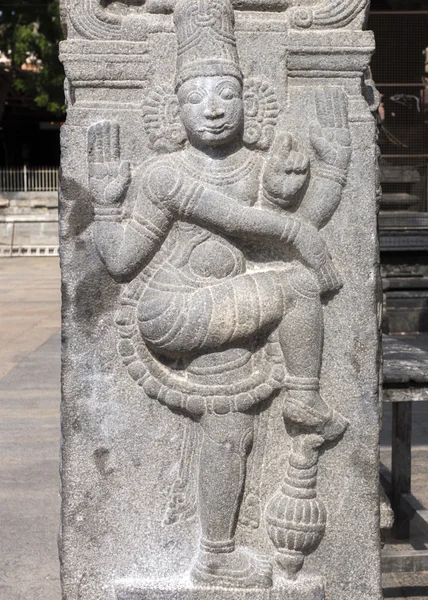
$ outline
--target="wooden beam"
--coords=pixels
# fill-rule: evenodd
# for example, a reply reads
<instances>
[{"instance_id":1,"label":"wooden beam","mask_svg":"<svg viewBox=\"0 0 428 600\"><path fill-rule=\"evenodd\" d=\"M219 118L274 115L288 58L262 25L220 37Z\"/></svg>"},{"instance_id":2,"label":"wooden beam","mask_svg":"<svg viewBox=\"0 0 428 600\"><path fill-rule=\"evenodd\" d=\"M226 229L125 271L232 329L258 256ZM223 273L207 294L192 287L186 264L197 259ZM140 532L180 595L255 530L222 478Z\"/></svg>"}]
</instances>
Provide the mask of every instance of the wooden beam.
<instances>
[{"instance_id":1,"label":"wooden beam","mask_svg":"<svg viewBox=\"0 0 428 600\"><path fill-rule=\"evenodd\" d=\"M416 527L427 535L428 535L428 510L424 509L416 499L411 493L405 493L407 494L402 494L400 502L400 508L412 519L413 523Z\"/></svg>"},{"instance_id":2,"label":"wooden beam","mask_svg":"<svg viewBox=\"0 0 428 600\"><path fill-rule=\"evenodd\" d=\"M392 491L391 480L391 473L387 467L382 463L380 463L380 481L382 486L385 491L385 492L389 499L390 499Z\"/></svg>"},{"instance_id":3,"label":"wooden beam","mask_svg":"<svg viewBox=\"0 0 428 600\"><path fill-rule=\"evenodd\" d=\"M393 534L396 539L408 539L410 535L410 520L409 516L401 507L401 495L411 493L411 444L412 422L412 402L405 402L403 403L394 403L392 411L392 457L391 480L392 490L391 501L391 505L394 512L394 521Z\"/></svg>"},{"instance_id":4,"label":"wooden beam","mask_svg":"<svg viewBox=\"0 0 428 600\"><path fill-rule=\"evenodd\" d=\"M405 493L401 495L400 502L400 509L405 512L412 521L415 526L421 531L428 535L428 510L424 508L414 496L412 493ZM380 481L389 499L392 495L391 473L386 466L381 463L380 466Z\"/></svg>"},{"instance_id":5,"label":"wooden beam","mask_svg":"<svg viewBox=\"0 0 428 600\"><path fill-rule=\"evenodd\" d=\"M383 551L381 557L382 573L405 572L415 572L428 571L428 550L419 551L413 550L411 551Z\"/></svg>"},{"instance_id":6,"label":"wooden beam","mask_svg":"<svg viewBox=\"0 0 428 600\"><path fill-rule=\"evenodd\" d=\"M428 384L426 383L420 385L404 386L403 387L395 386L388 387L387 385L384 385L383 390L383 402L387 403L406 402L421 402L428 401Z\"/></svg>"}]
</instances>

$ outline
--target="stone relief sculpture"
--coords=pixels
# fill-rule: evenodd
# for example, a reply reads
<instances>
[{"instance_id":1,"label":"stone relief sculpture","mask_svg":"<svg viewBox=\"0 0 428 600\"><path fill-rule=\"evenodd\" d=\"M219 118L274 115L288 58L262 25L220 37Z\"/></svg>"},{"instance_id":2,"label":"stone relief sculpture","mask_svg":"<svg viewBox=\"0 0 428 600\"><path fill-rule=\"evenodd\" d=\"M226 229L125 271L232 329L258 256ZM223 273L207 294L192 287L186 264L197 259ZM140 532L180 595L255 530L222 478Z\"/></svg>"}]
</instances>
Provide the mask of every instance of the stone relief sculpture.
<instances>
[{"instance_id":1,"label":"stone relief sculpture","mask_svg":"<svg viewBox=\"0 0 428 600\"><path fill-rule=\"evenodd\" d=\"M318 455L326 442L338 442L349 424L320 393L320 376L323 354L323 304L342 288L341 276L332 260L322 232L339 205L351 157L346 94L337 86L315 89L316 119L311 125L309 142L276 128L282 114L273 83L242 76L236 45L233 10L229 0L179 0L173 10L178 49L174 91L166 85L150 88L145 96L143 116L150 142L157 155L134 169L121 158L120 129L117 122L103 120L88 127L89 184L95 215L94 243L110 276L124 286L117 323L121 337L119 351L130 375L147 395L181 415L186 424L179 472L164 521L169 524L197 513L200 524L200 540L189 576L195 585L226 588L272 588L274 570L270 557L236 544L235 535L238 518L252 527L266 526L283 577L294 579L308 554L314 551L322 538L327 522L326 508L317 496ZM263 415L273 397L280 397L284 422L291 444L283 479L265 507L260 505L256 484L249 490L246 474L248 456L257 450L263 456Z\"/></svg>"},{"instance_id":2,"label":"stone relief sculpture","mask_svg":"<svg viewBox=\"0 0 428 600\"><path fill-rule=\"evenodd\" d=\"M376 126L373 115L379 99L368 68L375 41L371 32L363 31L369 0L61 0L61 16L66 39L59 45L67 79L67 118L61 133L60 235L63 300L61 577L63 600L381 600L378 479L379 389L379 286L376 220Z\"/></svg>"}]
</instances>

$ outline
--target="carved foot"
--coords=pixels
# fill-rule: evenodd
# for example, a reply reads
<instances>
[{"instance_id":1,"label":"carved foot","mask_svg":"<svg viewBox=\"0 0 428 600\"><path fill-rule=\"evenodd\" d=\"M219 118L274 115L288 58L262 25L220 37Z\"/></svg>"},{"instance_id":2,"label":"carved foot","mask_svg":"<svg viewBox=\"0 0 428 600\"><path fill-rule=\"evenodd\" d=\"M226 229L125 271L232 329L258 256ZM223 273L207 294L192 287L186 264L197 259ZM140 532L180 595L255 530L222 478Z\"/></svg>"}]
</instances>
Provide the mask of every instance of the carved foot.
<instances>
[{"instance_id":1,"label":"carved foot","mask_svg":"<svg viewBox=\"0 0 428 600\"><path fill-rule=\"evenodd\" d=\"M316 390L292 390L284 406L283 411L285 420L291 424L299 426L318 434L326 441L331 441L341 436L347 428L349 423L345 418L336 411L328 406Z\"/></svg>"},{"instance_id":2,"label":"carved foot","mask_svg":"<svg viewBox=\"0 0 428 600\"><path fill-rule=\"evenodd\" d=\"M246 550L237 548L234 552L228 553L213 553L205 550L201 550L191 571L191 578L193 583L206 586L236 588L268 588L272 587L272 565L268 560L257 557Z\"/></svg>"}]
</instances>

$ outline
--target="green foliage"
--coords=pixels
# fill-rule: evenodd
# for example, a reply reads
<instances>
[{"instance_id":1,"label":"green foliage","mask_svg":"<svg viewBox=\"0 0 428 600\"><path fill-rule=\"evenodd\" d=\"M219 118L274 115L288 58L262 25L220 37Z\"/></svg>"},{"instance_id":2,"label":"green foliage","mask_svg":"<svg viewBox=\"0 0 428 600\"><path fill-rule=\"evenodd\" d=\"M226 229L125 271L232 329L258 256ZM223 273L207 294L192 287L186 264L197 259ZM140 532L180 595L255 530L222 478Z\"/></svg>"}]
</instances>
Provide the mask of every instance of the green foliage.
<instances>
[{"instance_id":1,"label":"green foliage","mask_svg":"<svg viewBox=\"0 0 428 600\"><path fill-rule=\"evenodd\" d=\"M12 68L6 73L13 90L20 95L31 98L37 106L59 116L64 112L63 82L64 78L63 70L58 58L58 44L61 37L61 31L59 11L59 0L4 0L0 5L0 51L12 60ZM33 69L22 68L28 59L32 62Z\"/></svg>"}]
</instances>

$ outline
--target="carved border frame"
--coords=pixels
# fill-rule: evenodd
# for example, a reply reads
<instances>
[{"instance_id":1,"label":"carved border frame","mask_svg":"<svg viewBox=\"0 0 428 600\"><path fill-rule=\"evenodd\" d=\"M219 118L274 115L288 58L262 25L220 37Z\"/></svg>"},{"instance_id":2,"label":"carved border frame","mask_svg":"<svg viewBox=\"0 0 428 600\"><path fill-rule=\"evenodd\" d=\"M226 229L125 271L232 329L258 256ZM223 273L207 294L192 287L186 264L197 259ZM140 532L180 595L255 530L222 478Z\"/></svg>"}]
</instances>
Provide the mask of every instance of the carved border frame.
<instances>
[{"instance_id":1,"label":"carved border frame","mask_svg":"<svg viewBox=\"0 0 428 600\"><path fill-rule=\"evenodd\" d=\"M123 16L113 14L100 5L100 0L62 0L62 4L68 5L68 12L71 23L76 31L86 39L99 39L118 40L123 38L122 24Z\"/></svg>"},{"instance_id":2,"label":"carved border frame","mask_svg":"<svg viewBox=\"0 0 428 600\"><path fill-rule=\"evenodd\" d=\"M368 8L368 0L324 0L319 5L311 6L296 6L287 10L288 3L284 0L277 0L272 3L267 0L232 0L232 4L238 9L247 6L253 10L268 8L272 10L285 11L289 17L292 27L305 29L310 28L328 28L333 29L344 27L349 24ZM100 0L62 0L61 5L63 20L68 11L71 24L79 35L87 39L101 39L118 40L124 38L123 24L124 16L115 14L102 6ZM174 5L174 0L148 0L146 9L153 13L159 13L172 12Z\"/></svg>"}]
</instances>

